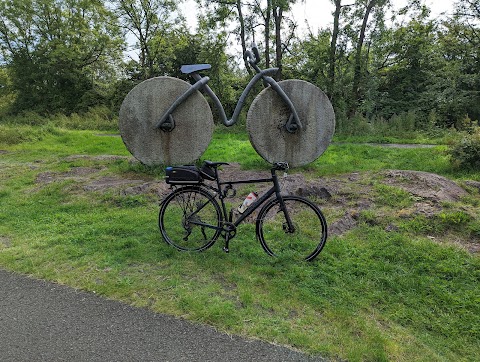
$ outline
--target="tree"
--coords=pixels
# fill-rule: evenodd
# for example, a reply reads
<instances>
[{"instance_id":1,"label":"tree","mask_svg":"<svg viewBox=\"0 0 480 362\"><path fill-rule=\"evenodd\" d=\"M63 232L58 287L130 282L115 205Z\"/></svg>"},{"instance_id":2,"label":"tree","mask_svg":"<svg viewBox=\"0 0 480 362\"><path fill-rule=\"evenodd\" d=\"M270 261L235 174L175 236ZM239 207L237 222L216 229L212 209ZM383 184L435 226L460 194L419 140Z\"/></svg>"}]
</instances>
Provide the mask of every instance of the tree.
<instances>
[{"instance_id":1,"label":"tree","mask_svg":"<svg viewBox=\"0 0 480 362\"><path fill-rule=\"evenodd\" d=\"M284 73L289 78L300 79L308 81L316 85L322 89L326 88L329 82L329 65L330 47L331 33L327 29L323 29L316 34L311 33L304 39L297 39L290 47L291 51L284 59L286 67Z\"/></svg>"},{"instance_id":2,"label":"tree","mask_svg":"<svg viewBox=\"0 0 480 362\"><path fill-rule=\"evenodd\" d=\"M427 114L431 103L424 102L427 90L433 75L438 72L439 60L438 56L440 52L436 35L437 28L434 21L428 20L429 12L425 12L423 15L419 14L407 24L394 29L388 29L383 32L381 41L382 45L375 45L375 70L378 80L378 94L382 95L378 97L376 108L377 115L388 118L396 114L397 115L411 111L421 111Z\"/></svg>"},{"instance_id":3,"label":"tree","mask_svg":"<svg viewBox=\"0 0 480 362\"><path fill-rule=\"evenodd\" d=\"M8 112L9 109L15 98L15 95L11 88L12 86L10 78L6 66L0 66L0 116Z\"/></svg>"},{"instance_id":4,"label":"tree","mask_svg":"<svg viewBox=\"0 0 480 362\"><path fill-rule=\"evenodd\" d=\"M360 89L364 70L362 63L362 56L366 34L370 16L374 11L375 9L382 10L387 5L389 5L389 0L357 0L357 9L356 14L361 16L362 20L358 35L356 42L354 58L354 68L352 86L352 97L351 101L350 114L353 115L356 111L362 96ZM381 10L377 14L382 15Z\"/></svg>"},{"instance_id":5,"label":"tree","mask_svg":"<svg viewBox=\"0 0 480 362\"><path fill-rule=\"evenodd\" d=\"M126 29L127 33L133 35L136 40L136 44L138 51L139 72L138 77L142 80L147 79L154 76L156 72L155 60L164 49L158 46L159 42L154 40L160 33L164 34L173 27L173 19L169 16L176 11L176 2L171 0L114 0L113 2L117 14L121 21L122 26Z\"/></svg>"},{"instance_id":6,"label":"tree","mask_svg":"<svg viewBox=\"0 0 480 362\"><path fill-rule=\"evenodd\" d=\"M235 22L238 18L238 26L235 26L234 33L239 34L239 39L242 51L242 55L246 53L247 48L246 39L247 28L246 19L244 13L244 5L241 0L197 0L198 4L208 11L207 17L209 19L207 27L214 28L218 23L225 29L228 25L229 21ZM250 75L252 71L247 60L244 58L244 66Z\"/></svg>"},{"instance_id":7,"label":"tree","mask_svg":"<svg viewBox=\"0 0 480 362\"><path fill-rule=\"evenodd\" d=\"M275 66L279 68L278 78L281 79L283 54L284 54L294 36L296 24L284 15L291 10L291 5L297 2L297 0L267 0L263 2L259 0L246 0L242 1L234 0L196 0L207 10L206 19L204 23L212 29L219 24L226 32L231 31L230 26L232 22L238 23L240 27L234 26L233 32L240 34L240 42L242 46L242 52L245 53L247 32L250 31L253 39L255 29L263 26L264 54L266 68L271 66L271 48L274 48L275 58ZM245 61L245 68L249 70L248 62ZM273 38L271 35L273 29ZM257 21L261 18L261 22ZM284 32L288 29L287 33Z\"/></svg>"},{"instance_id":8,"label":"tree","mask_svg":"<svg viewBox=\"0 0 480 362\"><path fill-rule=\"evenodd\" d=\"M285 19L283 14L291 10L291 6L298 1L296 0L272 0L271 8L274 21L275 37L274 43L275 45L275 65L279 70L276 77L277 80L281 80L283 76L283 55L294 35L296 24L291 21L289 22L287 27L290 31L286 38L286 41L284 41L282 32L283 24Z\"/></svg>"},{"instance_id":9,"label":"tree","mask_svg":"<svg viewBox=\"0 0 480 362\"><path fill-rule=\"evenodd\" d=\"M334 17L334 21L331 38L329 56L329 69L328 76L329 80L327 89L327 93L331 100L333 100L333 97L335 85L335 70L336 54L337 42L339 31L339 26L340 14L342 5L341 4L341 0L332 0L335 6Z\"/></svg>"},{"instance_id":10,"label":"tree","mask_svg":"<svg viewBox=\"0 0 480 362\"><path fill-rule=\"evenodd\" d=\"M67 113L87 108L102 100L101 84L105 82L113 61L118 61L122 48L122 41L114 15L98 0L6 0L0 3L0 47L12 80L12 88L16 91L15 110L35 110L42 113L62 111Z\"/></svg>"},{"instance_id":11,"label":"tree","mask_svg":"<svg viewBox=\"0 0 480 362\"><path fill-rule=\"evenodd\" d=\"M480 120L480 28L478 21L480 17L480 2L476 0L468 0L464 2L458 2L455 9L454 15L442 24L442 30L439 34L439 45L443 60L440 72L430 87L430 91L437 94L437 106L449 124L456 124L460 129L463 119L470 118Z\"/></svg>"}]
</instances>

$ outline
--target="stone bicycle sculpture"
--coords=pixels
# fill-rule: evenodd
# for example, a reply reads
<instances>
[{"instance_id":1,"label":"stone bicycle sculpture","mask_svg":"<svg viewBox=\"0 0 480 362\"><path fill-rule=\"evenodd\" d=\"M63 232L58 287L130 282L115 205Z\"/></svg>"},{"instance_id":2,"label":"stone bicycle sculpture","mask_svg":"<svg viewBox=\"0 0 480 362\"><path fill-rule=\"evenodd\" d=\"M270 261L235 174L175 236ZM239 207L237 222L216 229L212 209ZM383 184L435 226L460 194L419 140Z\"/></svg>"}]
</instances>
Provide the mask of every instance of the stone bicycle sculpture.
<instances>
[{"instance_id":1,"label":"stone bicycle sculpture","mask_svg":"<svg viewBox=\"0 0 480 362\"><path fill-rule=\"evenodd\" d=\"M288 162L291 167L301 166L312 162L324 152L331 141L335 128L335 117L333 107L324 92L312 84L301 80L288 80L277 82L271 76L277 72L279 68L260 69L258 65L260 58L258 50L254 45L251 51L247 50L244 55L256 73L242 92L231 118L227 118L221 102L208 85L209 78L200 76L199 72L212 68L209 64L185 65L181 67L182 73L187 74L196 82L192 85L180 79L169 77L158 77L146 80L134 87L125 98L120 109L119 125L122 138L127 148L135 158L147 165L171 165L191 163L199 159L210 143L214 129L213 116L209 104L200 92L201 90L210 97L224 125L231 126L236 123L249 93L257 82L261 81L268 86L256 96L248 111L246 124L251 144L259 155L269 163Z\"/></svg>"}]
</instances>

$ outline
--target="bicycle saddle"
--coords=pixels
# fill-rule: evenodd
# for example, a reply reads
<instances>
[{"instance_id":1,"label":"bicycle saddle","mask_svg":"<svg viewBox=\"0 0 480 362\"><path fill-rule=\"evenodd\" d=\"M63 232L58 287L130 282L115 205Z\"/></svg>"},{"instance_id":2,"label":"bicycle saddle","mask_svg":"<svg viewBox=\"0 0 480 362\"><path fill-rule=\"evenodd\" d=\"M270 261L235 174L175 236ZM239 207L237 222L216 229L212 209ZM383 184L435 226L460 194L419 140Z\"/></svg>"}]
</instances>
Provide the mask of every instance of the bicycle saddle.
<instances>
[{"instance_id":1,"label":"bicycle saddle","mask_svg":"<svg viewBox=\"0 0 480 362\"><path fill-rule=\"evenodd\" d=\"M216 167L220 165L229 165L228 163L224 162L214 162L206 160L205 159L204 163L209 166L212 167Z\"/></svg>"},{"instance_id":2,"label":"bicycle saddle","mask_svg":"<svg viewBox=\"0 0 480 362\"><path fill-rule=\"evenodd\" d=\"M190 74L198 71L210 69L212 65L208 64L193 64L191 65L182 65L180 71L184 74Z\"/></svg>"}]
</instances>

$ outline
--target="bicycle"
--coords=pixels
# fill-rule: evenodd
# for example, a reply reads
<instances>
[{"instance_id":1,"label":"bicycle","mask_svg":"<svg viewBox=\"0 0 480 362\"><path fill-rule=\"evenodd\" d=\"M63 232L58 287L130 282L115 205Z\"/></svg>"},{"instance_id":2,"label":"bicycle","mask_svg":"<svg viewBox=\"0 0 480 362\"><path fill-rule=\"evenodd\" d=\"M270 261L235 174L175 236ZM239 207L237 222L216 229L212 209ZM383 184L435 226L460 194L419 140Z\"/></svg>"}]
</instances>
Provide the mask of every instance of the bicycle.
<instances>
[{"instance_id":1,"label":"bicycle","mask_svg":"<svg viewBox=\"0 0 480 362\"><path fill-rule=\"evenodd\" d=\"M228 119L220 100L208 85L209 77L204 77L199 73L212 67L208 64L183 65L180 71L195 80L193 85L179 79L170 77L158 77L146 80L134 87L125 98L120 109L119 126L123 141L130 152L143 163L149 165L182 164L194 162L203 154L211 139L214 129L212 112L208 103L199 90L204 91L212 101L223 124L228 127L236 124L250 92L258 82L262 81L267 87L256 96L247 113L247 128L252 145L259 155L270 163L286 161L293 167L305 165L319 157L328 146L333 136L335 125L335 117L333 108L327 96L317 87L310 83L299 80L287 80L278 82L272 78L279 68L259 69L260 56L257 47L253 46L252 50L247 50L244 56L256 73L243 91L237 103L232 117Z\"/></svg>"},{"instance_id":2,"label":"bicycle","mask_svg":"<svg viewBox=\"0 0 480 362\"><path fill-rule=\"evenodd\" d=\"M211 247L221 235L225 238L224 252L229 252L229 243L236 235L237 227L259 208L261 208L256 217L256 236L267 255L311 261L322 251L327 239L327 222L320 209L311 201L302 197L291 195L282 195L279 181L276 171L288 171L288 163L280 162L273 164L270 178L241 180L220 181L218 167L229 163L205 161L201 168L194 166L168 167L166 182L172 185L173 190L161 203L158 222L161 234L166 243L182 251L203 251ZM234 184L272 183L272 187L252 203L234 220L234 208L227 212L226 198L235 195ZM213 181L214 185L205 184L205 180Z\"/></svg>"}]
</instances>

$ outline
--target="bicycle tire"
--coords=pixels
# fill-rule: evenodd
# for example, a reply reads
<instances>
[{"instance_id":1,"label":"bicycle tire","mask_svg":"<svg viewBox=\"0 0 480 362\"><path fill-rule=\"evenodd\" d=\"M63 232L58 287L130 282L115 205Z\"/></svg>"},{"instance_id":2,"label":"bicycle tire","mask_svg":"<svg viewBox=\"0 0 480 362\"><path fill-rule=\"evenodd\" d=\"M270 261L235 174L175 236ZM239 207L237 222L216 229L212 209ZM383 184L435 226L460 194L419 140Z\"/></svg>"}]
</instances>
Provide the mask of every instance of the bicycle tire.
<instances>
[{"instance_id":1,"label":"bicycle tire","mask_svg":"<svg viewBox=\"0 0 480 362\"><path fill-rule=\"evenodd\" d=\"M160 208L159 215L159 226L161 234L166 243L182 251L201 251L205 250L213 245L221 233L221 226L223 222L223 218L219 204L209 192L199 187L188 186L177 189L166 197Z\"/></svg>"},{"instance_id":2,"label":"bicycle tire","mask_svg":"<svg viewBox=\"0 0 480 362\"><path fill-rule=\"evenodd\" d=\"M294 231L289 231L285 215L281 209L279 199L274 199L265 205L259 213L256 225L256 234L265 252L271 256L283 257L298 260L303 260L310 261L316 258L323 248L327 239L327 225L326 220L320 209L313 203L309 200L301 197L291 195L282 197L289 216L294 226Z\"/></svg>"}]
</instances>

